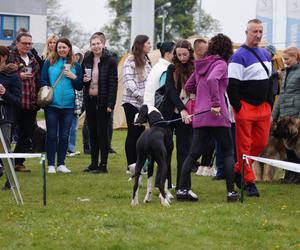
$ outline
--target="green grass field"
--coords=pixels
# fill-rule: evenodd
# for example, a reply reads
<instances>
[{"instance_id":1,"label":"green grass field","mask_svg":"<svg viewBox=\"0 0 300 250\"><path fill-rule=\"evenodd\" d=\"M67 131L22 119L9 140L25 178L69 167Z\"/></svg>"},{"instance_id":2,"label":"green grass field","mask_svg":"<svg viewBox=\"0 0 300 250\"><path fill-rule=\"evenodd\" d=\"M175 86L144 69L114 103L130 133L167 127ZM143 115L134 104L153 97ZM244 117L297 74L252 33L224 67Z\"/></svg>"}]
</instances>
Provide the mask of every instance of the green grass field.
<instances>
[{"instance_id":1,"label":"green grass field","mask_svg":"<svg viewBox=\"0 0 300 250\"><path fill-rule=\"evenodd\" d=\"M109 156L109 174L96 175L81 172L89 164L89 155L82 155L66 159L66 165L72 170L71 174L65 175L59 174L47 176L47 207L42 206L42 189L41 166L38 159L27 160L25 165L32 169L32 174L18 173L19 180L24 201L24 206L17 206L10 191L0 191L0 249L152 249L300 249L300 185L285 185L277 181L271 184L259 183L258 187L261 193L261 198L246 198L244 203L227 204L226 200L225 185L223 181L212 181L210 177L200 177L193 175L193 189L199 196L199 202L191 203L173 201L170 208L161 207L156 189L152 203L146 204L141 203L145 194L146 178L143 179L143 186L140 192L140 205L133 208L130 205L132 189L132 183L127 181L129 176L125 174L125 160L124 149L125 131L114 131L113 147L119 154ZM81 131L79 131L78 145L81 144ZM2 177L0 182L1 188L6 180ZM173 160L173 170L177 163ZM82 147L78 146L78 151L82 151Z\"/></svg>"}]
</instances>

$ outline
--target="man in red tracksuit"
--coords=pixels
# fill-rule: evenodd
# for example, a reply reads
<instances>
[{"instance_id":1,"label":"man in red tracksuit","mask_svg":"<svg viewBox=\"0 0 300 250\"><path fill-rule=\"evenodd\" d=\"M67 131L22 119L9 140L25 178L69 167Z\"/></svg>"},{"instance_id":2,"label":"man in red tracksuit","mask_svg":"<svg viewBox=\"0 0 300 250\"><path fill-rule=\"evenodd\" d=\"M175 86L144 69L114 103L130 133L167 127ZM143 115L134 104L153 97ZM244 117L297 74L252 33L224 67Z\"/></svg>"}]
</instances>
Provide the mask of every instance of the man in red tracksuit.
<instances>
[{"instance_id":1,"label":"man in red tracksuit","mask_svg":"<svg viewBox=\"0 0 300 250\"><path fill-rule=\"evenodd\" d=\"M246 33L246 43L240 47L232 57L228 68L229 79L228 94L230 102L234 109L234 113L236 124L236 140L238 161L235 166L236 185L240 188L241 178L241 173L243 161L243 154L258 156L266 146L269 134L271 114L272 94L269 77L272 72L271 63L271 58L266 50L258 47L262 37L263 31L263 26L261 21L257 19L248 21ZM255 184L255 178L251 162L245 165L245 177L246 191L249 196L259 196L259 192ZM261 63L257 57L261 58Z\"/></svg>"}]
</instances>

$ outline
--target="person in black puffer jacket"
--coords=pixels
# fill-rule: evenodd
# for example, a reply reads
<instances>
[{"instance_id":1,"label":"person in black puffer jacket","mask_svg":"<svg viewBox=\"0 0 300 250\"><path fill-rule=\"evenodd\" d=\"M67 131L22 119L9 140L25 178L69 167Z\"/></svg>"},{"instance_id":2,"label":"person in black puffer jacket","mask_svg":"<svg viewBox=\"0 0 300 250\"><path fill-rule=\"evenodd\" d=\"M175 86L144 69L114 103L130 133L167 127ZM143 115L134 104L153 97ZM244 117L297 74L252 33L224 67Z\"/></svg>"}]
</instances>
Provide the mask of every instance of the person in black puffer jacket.
<instances>
[{"instance_id":1,"label":"person in black puffer jacket","mask_svg":"<svg viewBox=\"0 0 300 250\"><path fill-rule=\"evenodd\" d=\"M107 173L107 165L109 145L108 134L108 123L110 115L114 108L116 100L118 78L117 73L117 63L114 57L104 49L104 44L100 36L94 33L90 39L91 52L87 55L85 57L82 63L82 68L84 72L84 76L83 80L84 84L84 100L85 106L90 139L91 153L91 164L84 170L85 172L100 173ZM98 166L99 158L99 153L101 156L100 163Z\"/></svg>"}]
</instances>

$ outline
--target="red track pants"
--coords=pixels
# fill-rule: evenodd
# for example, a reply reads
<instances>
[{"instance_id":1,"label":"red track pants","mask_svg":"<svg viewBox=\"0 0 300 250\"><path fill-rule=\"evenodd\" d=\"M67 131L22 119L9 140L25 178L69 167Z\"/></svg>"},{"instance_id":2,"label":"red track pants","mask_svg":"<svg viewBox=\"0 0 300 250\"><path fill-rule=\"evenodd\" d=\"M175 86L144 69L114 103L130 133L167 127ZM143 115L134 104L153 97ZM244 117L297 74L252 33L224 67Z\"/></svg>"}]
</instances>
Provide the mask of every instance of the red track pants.
<instances>
[{"instance_id":1,"label":"red track pants","mask_svg":"<svg viewBox=\"0 0 300 250\"><path fill-rule=\"evenodd\" d=\"M270 127L271 111L270 105L265 102L258 106L252 105L244 101L241 101L242 106L240 111L237 114L235 111L234 115L236 123L236 140L237 154L238 160L235 166L235 172L241 173L242 169L243 160L242 158L243 154L254 156L258 156L262 151L266 147L268 139ZM255 176L252 167L252 160L247 164L245 166L245 184L252 183L255 181Z\"/></svg>"}]
</instances>

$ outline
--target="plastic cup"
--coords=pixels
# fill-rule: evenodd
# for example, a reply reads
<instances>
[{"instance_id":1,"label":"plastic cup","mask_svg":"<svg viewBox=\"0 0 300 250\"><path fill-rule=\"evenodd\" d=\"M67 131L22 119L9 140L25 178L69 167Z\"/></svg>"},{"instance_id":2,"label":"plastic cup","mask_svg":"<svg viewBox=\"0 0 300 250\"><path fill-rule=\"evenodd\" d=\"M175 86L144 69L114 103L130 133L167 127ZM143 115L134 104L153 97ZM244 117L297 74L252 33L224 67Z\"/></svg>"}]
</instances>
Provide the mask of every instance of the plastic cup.
<instances>
[{"instance_id":1,"label":"plastic cup","mask_svg":"<svg viewBox=\"0 0 300 250\"><path fill-rule=\"evenodd\" d=\"M71 64L64 64L64 69L68 71L70 71L71 67Z\"/></svg>"},{"instance_id":2,"label":"plastic cup","mask_svg":"<svg viewBox=\"0 0 300 250\"><path fill-rule=\"evenodd\" d=\"M32 73L32 67L28 66L25 67L25 72L28 73Z\"/></svg>"},{"instance_id":3,"label":"plastic cup","mask_svg":"<svg viewBox=\"0 0 300 250\"><path fill-rule=\"evenodd\" d=\"M85 72L88 77L91 78L92 74L92 69L85 68Z\"/></svg>"}]
</instances>

